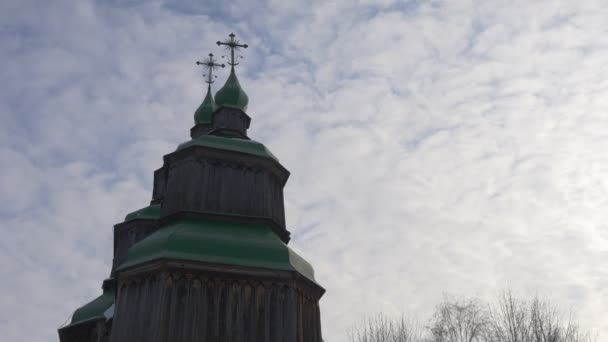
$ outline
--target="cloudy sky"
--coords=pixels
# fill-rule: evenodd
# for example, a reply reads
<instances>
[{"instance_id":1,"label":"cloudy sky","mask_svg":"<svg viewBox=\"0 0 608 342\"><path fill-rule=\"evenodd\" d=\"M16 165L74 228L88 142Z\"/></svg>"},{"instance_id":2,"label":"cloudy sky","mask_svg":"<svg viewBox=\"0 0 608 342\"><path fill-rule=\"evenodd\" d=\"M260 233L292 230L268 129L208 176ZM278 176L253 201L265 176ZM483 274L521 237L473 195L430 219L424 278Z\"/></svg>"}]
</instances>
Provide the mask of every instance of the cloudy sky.
<instances>
[{"instance_id":1,"label":"cloudy sky","mask_svg":"<svg viewBox=\"0 0 608 342\"><path fill-rule=\"evenodd\" d=\"M238 75L250 98L251 137L266 144L292 173L285 191L287 219L293 238L291 245L311 261L326 292L321 302L325 341L345 341L349 326L368 312L403 313L425 319L445 293L490 299L507 286L523 297L538 293L577 313L582 325L608 339L608 178L608 9L606 1L513 1L324 1L299 3L280 1L228 1L207 6L196 0L142 1L4 0L0 2L0 222L3 237L0 241L0 333L6 341L57 341L56 330L77 307L96 297L112 263L112 226L151 200L152 171L162 165L162 157L188 139L194 112L204 96L201 75L193 62L211 52L222 54L214 42L233 31L249 45ZM228 74L221 71L216 90Z\"/></svg>"}]
</instances>

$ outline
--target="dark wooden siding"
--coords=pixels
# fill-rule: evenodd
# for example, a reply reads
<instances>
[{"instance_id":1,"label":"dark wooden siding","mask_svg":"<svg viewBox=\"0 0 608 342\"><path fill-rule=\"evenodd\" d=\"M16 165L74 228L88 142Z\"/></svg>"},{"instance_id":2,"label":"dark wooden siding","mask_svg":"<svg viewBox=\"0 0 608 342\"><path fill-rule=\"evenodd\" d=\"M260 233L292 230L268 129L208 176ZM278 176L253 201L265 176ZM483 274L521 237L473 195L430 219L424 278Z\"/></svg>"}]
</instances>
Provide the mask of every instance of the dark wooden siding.
<instances>
[{"instance_id":1,"label":"dark wooden siding","mask_svg":"<svg viewBox=\"0 0 608 342\"><path fill-rule=\"evenodd\" d=\"M166 162L167 176L161 211L162 216L181 211L195 211L263 217L271 219L285 229L285 216L283 200L283 187L287 172L282 173L276 168L251 156L240 156L236 153L232 154L228 153L218 154L205 152L205 148L200 147L193 151L187 151L181 157L169 158Z\"/></svg>"},{"instance_id":2,"label":"dark wooden siding","mask_svg":"<svg viewBox=\"0 0 608 342\"><path fill-rule=\"evenodd\" d=\"M139 219L115 225L114 230L114 254L112 268L112 273L125 259L129 249L136 243L153 233L159 228L159 224L157 220Z\"/></svg>"},{"instance_id":3,"label":"dark wooden siding","mask_svg":"<svg viewBox=\"0 0 608 342\"><path fill-rule=\"evenodd\" d=\"M110 342L142 341L151 342L201 342L321 342L321 332L318 299L312 298L304 291L293 283L261 281L241 279L213 278L203 274L184 273L180 274L164 272L124 282L119 285L114 325Z\"/></svg>"},{"instance_id":4,"label":"dark wooden siding","mask_svg":"<svg viewBox=\"0 0 608 342\"><path fill-rule=\"evenodd\" d=\"M240 110L236 109L228 108L221 108L213 114L213 128L227 128L238 131L246 136L250 123L250 117Z\"/></svg>"},{"instance_id":5,"label":"dark wooden siding","mask_svg":"<svg viewBox=\"0 0 608 342\"><path fill-rule=\"evenodd\" d=\"M60 342L109 342L112 326L112 320L98 319L100 320L95 320L89 321L59 329L59 338Z\"/></svg>"}]
</instances>

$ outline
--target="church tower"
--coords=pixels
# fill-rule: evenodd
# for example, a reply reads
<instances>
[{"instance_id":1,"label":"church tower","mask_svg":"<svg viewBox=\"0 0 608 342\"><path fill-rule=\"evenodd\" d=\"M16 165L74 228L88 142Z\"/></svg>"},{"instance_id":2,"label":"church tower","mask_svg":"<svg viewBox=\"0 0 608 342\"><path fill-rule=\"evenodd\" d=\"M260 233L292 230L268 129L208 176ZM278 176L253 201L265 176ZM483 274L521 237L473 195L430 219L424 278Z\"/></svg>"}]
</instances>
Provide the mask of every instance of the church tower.
<instances>
[{"instance_id":1,"label":"church tower","mask_svg":"<svg viewBox=\"0 0 608 342\"><path fill-rule=\"evenodd\" d=\"M195 124L191 131L191 139L179 145L175 151L164 156L163 166L154 172L154 184L151 205L128 215L114 227L114 259L110 276L104 283L102 296L77 310L68 325L59 329L60 342L85 341L144 342L247 342L321 342L319 301L325 290L316 282L312 266L288 247L290 236L285 220L283 190L290 173L264 145L249 138L247 132L251 119L247 114L248 97L240 85L235 70L239 49L248 48L231 34L228 39L217 44L227 49L230 74L225 84L213 97L211 90L215 71L222 67L211 54L199 64L206 68L207 94L194 115Z\"/></svg>"}]
</instances>

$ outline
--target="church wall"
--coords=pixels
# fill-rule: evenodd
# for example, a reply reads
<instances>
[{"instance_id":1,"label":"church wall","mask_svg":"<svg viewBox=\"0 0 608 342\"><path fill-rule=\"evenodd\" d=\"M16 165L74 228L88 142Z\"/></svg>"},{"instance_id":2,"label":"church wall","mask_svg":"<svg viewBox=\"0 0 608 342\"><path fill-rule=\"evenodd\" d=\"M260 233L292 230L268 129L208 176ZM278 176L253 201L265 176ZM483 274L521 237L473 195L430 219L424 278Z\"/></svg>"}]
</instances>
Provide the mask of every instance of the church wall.
<instances>
[{"instance_id":1,"label":"church wall","mask_svg":"<svg viewBox=\"0 0 608 342\"><path fill-rule=\"evenodd\" d=\"M200 123L202 124L197 124L193 127L191 129L191 138L195 139L203 135L207 134L214 129L213 125L208 123Z\"/></svg>"},{"instance_id":2,"label":"church wall","mask_svg":"<svg viewBox=\"0 0 608 342\"><path fill-rule=\"evenodd\" d=\"M158 221L145 219L146 220L135 220L115 225L114 230L114 255L112 269L115 270L125 259L130 248L135 244L156 231L159 227Z\"/></svg>"},{"instance_id":3,"label":"church wall","mask_svg":"<svg viewBox=\"0 0 608 342\"><path fill-rule=\"evenodd\" d=\"M66 328L59 329L59 338L60 342L109 342L110 335L112 327L112 320L108 321L102 319L84 322L73 326L64 327Z\"/></svg>"},{"instance_id":4,"label":"church wall","mask_svg":"<svg viewBox=\"0 0 608 342\"><path fill-rule=\"evenodd\" d=\"M250 118L245 113L240 110L231 108L222 108L213 114L213 128L229 128L238 131L244 135L246 135L248 129L250 124Z\"/></svg>"},{"instance_id":5,"label":"church wall","mask_svg":"<svg viewBox=\"0 0 608 342\"><path fill-rule=\"evenodd\" d=\"M265 217L273 220L285 229L285 217L283 199L283 186L284 182L273 169L253 160L220 158L212 156L202 152L196 153L191 153L167 162L167 176L161 212L162 216L181 211L196 211L244 215L248 216Z\"/></svg>"},{"instance_id":6,"label":"church wall","mask_svg":"<svg viewBox=\"0 0 608 342\"><path fill-rule=\"evenodd\" d=\"M119 282L115 319L116 323L113 328L111 342L136 341L165 342L171 341L264 342L321 342L320 316L317 302L319 298L311 298L308 292L297 286L295 282L282 280L265 280L218 276L201 273L173 272L162 272L139 277Z\"/></svg>"},{"instance_id":7,"label":"church wall","mask_svg":"<svg viewBox=\"0 0 608 342\"><path fill-rule=\"evenodd\" d=\"M154 203L161 203L164 196L166 185L167 170L165 166L155 171L154 174L153 188L152 201Z\"/></svg>"}]
</instances>

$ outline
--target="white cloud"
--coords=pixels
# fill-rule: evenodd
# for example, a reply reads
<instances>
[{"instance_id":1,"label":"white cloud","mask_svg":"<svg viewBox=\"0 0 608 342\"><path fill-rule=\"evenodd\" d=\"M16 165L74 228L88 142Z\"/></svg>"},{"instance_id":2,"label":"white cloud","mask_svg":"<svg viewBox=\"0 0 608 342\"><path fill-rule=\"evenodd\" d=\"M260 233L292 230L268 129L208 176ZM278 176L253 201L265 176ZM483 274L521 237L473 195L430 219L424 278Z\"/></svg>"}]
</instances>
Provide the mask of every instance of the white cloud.
<instances>
[{"instance_id":1,"label":"white cloud","mask_svg":"<svg viewBox=\"0 0 608 342\"><path fill-rule=\"evenodd\" d=\"M287 221L294 236L293 245L314 264L320 282L329 290L322 300L324 334L327 341L344 341L347 327L369 311L405 312L425 318L444 292L489 298L506 285L524 294L545 293L564 307L574 306L584 326L606 335L608 267L607 185L608 109L606 11L598 1L557 2L553 1L414 1L403 4L391 3L320 2L304 8L286 3L264 2L252 7L202 8L197 2L145 3L56 2L47 5L16 1L3 3L0 34L3 81L0 105L2 111L0 177L4 239L0 243L4 296L0 297L0 327L10 340L45 341L56 338L55 330L73 309L96 296L111 262L111 227L128 212L145 205L150 197L152 173L179 142L187 140L193 112L201 100L203 88L193 62L210 51L220 54L213 43L233 30L249 44L239 76L250 97L251 137L267 144L292 173L286 192Z\"/></svg>"}]
</instances>

